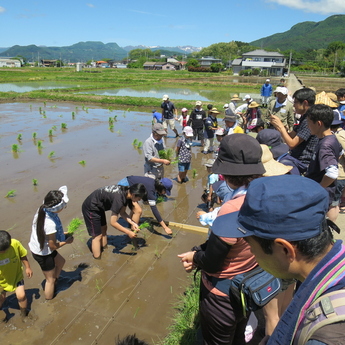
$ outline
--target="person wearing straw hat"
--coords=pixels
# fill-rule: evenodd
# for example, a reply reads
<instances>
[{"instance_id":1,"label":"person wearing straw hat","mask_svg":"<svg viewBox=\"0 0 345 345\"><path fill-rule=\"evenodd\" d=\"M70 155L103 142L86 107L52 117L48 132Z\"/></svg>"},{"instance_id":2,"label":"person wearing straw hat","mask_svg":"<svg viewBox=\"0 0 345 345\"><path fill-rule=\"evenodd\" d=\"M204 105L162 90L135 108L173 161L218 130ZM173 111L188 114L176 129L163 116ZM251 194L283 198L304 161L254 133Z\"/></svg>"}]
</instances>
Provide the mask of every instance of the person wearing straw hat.
<instances>
[{"instance_id":1,"label":"person wearing straw hat","mask_svg":"<svg viewBox=\"0 0 345 345\"><path fill-rule=\"evenodd\" d=\"M238 95L239 94L234 94L230 100L229 105L229 107L232 111L234 114L236 111L237 106L237 102L238 102L242 100Z\"/></svg>"},{"instance_id":2,"label":"person wearing straw hat","mask_svg":"<svg viewBox=\"0 0 345 345\"><path fill-rule=\"evenodd\" d=\"M252 101L248 106L247 113L246 111L245 118L245 124L246 126L250 126L252 121L255 119L263 117L262 116L261 109L259 108L260 106L256 101Z\"/></svg>"},{"instance_id":3,"label":"person wearing straw hat","mask_svg":"<svg viewBox=\"0 0 345 345\"><path fill-rule=\"evenodd\" d=\"M209 112L209 116L205 119L205 129L204 133L205 143L203 150L204 155L205 154L213 152L213 144L214 140L215 132L218 128L218 125L217 116L220 112L216 108L212 108Z\"/></svg>"}]
</instances>

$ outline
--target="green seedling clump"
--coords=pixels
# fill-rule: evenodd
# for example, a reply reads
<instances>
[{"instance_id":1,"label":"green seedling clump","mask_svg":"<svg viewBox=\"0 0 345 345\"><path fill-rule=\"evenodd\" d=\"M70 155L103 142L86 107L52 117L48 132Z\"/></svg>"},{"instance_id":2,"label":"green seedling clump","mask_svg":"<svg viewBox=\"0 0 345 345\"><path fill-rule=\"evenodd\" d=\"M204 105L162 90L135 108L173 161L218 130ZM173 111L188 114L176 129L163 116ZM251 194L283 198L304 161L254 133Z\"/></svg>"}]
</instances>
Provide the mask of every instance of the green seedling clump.
<instances>
[{"instance_id":1,"label":"green seedling clump","mask_svg":"<svg viewBox=\"0 0 345 345\"><path fill-rule=\"evenodd\" d=\"M35 132L33 132L32 137L34 139L38 138L37 137L37 133Z\"/></svg>"},{"instance_id":2,"label":"green seedling clump","mask_svg":"<svg viewBox=\"0 0 345 345\"><path fill-rule=\"evenodd\" d=\"M38 139L37 146L39 149L43 148L42 142L43 141L39 140Z\"/></svg>"},{"instance_id":3,"label":"green seedling clump","mask_svg":"<svg viewBox=\"0 0 345 345\"><path fill-rule=\"evenodd\" d=\"M133 143L131 144L134 146L138 146L138 139L134 139Z\"/></svg>"},{"instance_id":4,"label":"green seedling clump","mask_svg":"<svg viewBox=\"0 0 345 345\"><path fill-rule=\"evenodd\" d=\"M49 158L53 158L55 154L55 151L51 151L48 156Z\"/></svg>"},{"instance_id":5,"label":"green seedling clump","mask_svg":"<svg viewBox=\"0 0 345 345\"><path fill-rule=\"evenodd\" d=\"M79 228L83 224L83 220L79 218L73 218L71 222L69 224L67 228L68 235L69 234L74 236L79 234L84 230Z\"/></svg>"},{"instance_id":6,"label":"green seedling clump","mask_svg":"<svg viewBox=\"0 0 345 345\"><path fill-rule=\"evenodd\" d=\"M141 148L143 144L142 141L140 141L137 146L137 148Z\"/></svg>"},{"instance_id":7,"label":"green seedling clump","mask_svg":"<svg viewBox=\"0 0 345 345\"><path fill-rule=\"evenodd\" d=\"M114 120L112 117L108 117L110 118L108 120L109 124L113 124Z\"/></svg>"},{"instance_id":8,"label":"green seedling clump","mask_svg":"<svg viewBox=\"0 0 345 345\"><path fill-rule=\"evenodd\" d=\"M165 199L165 197L160 195L161 196L158 196L156 200L156 204L163 202Z\"/></svg>"},{"instance_id":9,"label":"green seedling clump","mask_svg":"<svg viewBox=\"0 0 345 345\"><path fill-rule=\"evenodd\" d=\"M20 132L17 137L17 140L20 141L22 140L22 135Z\"/></svg>"},{"instance_id":10,"label":"green seedling clump","mask_svg":"<svg viewBox=\"0 0 345 345\"><path fill-rule=\"evenodd\" d=\"M196 178L198 174L197 173L197 169L192 169L192 178L195 179Z\"/></svg>"},{"instance_id":11,"label":"green seedling clump","mask_svg":"<svg viewBox=\"0 0 345 345\"><path fill-rule=\"evenodd\" d=\"M65 123L61 123L61 129L67 129L67 124Z\"/></svg>"},{"instance_id":12,"label":"green seedling clump","mask_svg":"<svg viewBox=\"0 0 345 345\"><path fill-rule=\"evenodd\" d=\"M12 152L18 152L19 150L19 145L17 144L13 144L12 147Z\"/></svg>"},{"instance_id":13,"label":"green seedling clump","mask_svg":"<svg viewBox=\"0 0 345 345\"><path fill-rule=\"evenodd\" d=\"M37 186L38 184L38 180L36 179L32 179L32 182L34 186Z\"/></svg>"},{"instance_id":14,"label":"green seedling clump","mask_svg":"<svg viewBox=\"0 0 345 345\"><path fill-rule=\"evenodd\" d=\"M174 154L174 150L171 148L164 150L160 150L159 152L159 156L162 160L163 159L171 160Z\"/></svg>"},{"instance_id":15,"label":"green seedling clump","mask_svg":"<svg viewBox=\"0 0 345 345\"><path fill-rule=\"evenodd\" d=\"M50 137L53 136L53 129L49 129L48 134Z\"/></svg>"},{"instance_id":16,"label":"green seedling clump","mask_svg":"<svg viewBox=\"0 0 345 345\"><path fill-rule=\"evenodd\" d=\"M81 160L80 162L79 160L79 164L83 166L87 165L86 164L86 161L85 160Z\"/></svg>"},{"instance_id":17,"label":"green seedling clump","mask_svg":"<svg viewBox=\"0 0 345 345\"><path fill-rule=\"evenodd\" d=\"M139 229L149 228L150 227L150 223L149 222L145 222L139 225Z\"/></svg>"},{"instance_id":18,"label":"green seedling clump","mask_svg":"<svg viewBox=\"0 0 345 345\"><path fill-rule=\"evenodd\" d=\"M14 197L16 192L16 190L12 190L8 191L5 197L7 198L10 197Z\"/></svg>"}]
</instances>

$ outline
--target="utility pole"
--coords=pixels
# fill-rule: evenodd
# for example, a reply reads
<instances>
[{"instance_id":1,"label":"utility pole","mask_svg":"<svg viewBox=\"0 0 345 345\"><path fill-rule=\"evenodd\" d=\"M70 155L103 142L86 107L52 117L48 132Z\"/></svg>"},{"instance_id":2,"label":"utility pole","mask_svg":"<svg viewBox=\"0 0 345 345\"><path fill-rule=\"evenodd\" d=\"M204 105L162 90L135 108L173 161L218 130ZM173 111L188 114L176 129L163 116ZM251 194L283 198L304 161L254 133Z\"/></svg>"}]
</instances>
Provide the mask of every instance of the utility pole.
<instances>
[{"instance_id":1,"label":"utility pole","mask_svg":"<svg viewBox=\"0 0 345 345\"><path fill-rule=\"evenodd\" d=\"M288 78L290 76L290 72L291 62L292 54L292 50L290 50L289 62L288 69Z\"/></svg>"}]
</instances>

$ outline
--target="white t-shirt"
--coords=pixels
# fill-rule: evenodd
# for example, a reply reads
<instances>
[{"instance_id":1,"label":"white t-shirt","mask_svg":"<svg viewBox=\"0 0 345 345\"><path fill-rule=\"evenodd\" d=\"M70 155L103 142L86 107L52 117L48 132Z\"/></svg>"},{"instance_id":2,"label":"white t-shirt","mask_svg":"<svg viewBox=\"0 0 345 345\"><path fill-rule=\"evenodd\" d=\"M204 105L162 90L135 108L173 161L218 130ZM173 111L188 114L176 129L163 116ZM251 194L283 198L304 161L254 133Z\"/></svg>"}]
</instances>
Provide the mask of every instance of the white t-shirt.
<instances>
[{"instance_id":1,"label":"white t-shirt","mask_svg":"<svg viewBox=\"0 0 345 345\"><path fill-rule=\"evenodd\" d=\"M33 220L31 236L28 245L32 253L43 256L51 254L52 252L48 244L48 239L47 235L53 234L57 232L56 225L55 223L47 213L46 212L45 218L44 229L46 236L45 242L44 245L43 250L41 251L39 242L37 236L36 225L38 214L38 210L35 215Z\"/></svg>"}]
</instances>

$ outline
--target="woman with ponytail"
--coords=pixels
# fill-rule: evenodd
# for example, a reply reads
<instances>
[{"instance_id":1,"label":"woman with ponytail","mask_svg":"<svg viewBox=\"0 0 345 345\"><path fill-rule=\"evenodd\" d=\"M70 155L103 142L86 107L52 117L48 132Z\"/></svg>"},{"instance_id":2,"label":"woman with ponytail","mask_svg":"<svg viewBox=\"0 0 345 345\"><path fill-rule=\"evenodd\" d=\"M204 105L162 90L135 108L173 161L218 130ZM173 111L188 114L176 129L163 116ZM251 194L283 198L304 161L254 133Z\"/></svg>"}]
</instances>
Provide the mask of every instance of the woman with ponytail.
<instances>
[{"instance_id":1,"label":"woman with ponytail","mask_svg":"<svg viewBox=\"0 0 345 345\"><path fill-rule=\"evenodd\" d=\"M84 201L82 207L82 211L87 229L90 236L92 236L91 249L94 259L101 259L101 253L107 246L107 225L105 211L111 210L112 212L110 220L110 224L116 229L128 235L132 239L136 237L139 230L140 230L138 225L142 211L137 202L146 198L147 194L145 186L141 183L137 183L129 187L127 186L111 185L100 188L91 193ZM117 220L121 217L131 225L131 230L123 226ZM126 211L127 205L131 211L129 216Z\"/></svg>"},{"instance_id":2,"label":"woman with ponytail","mask_svg":"<svg viewBox=\"0 0 345 345\"><path fill-rule=\"evenodd\" d=\"M45 290L45 296L46 300L51 300L54 296L55 288L58 278L65 263L65 260L57 251L60 247L73 242L73 237L66 238L60 219L58 215L67 205L68 199L66 186L62 186L59 190L52 190L46 195L42 204L37 211L34 217L29 247L32 253L33 257L39 264L46 279Z\"/></svg>"}]
</instances>

